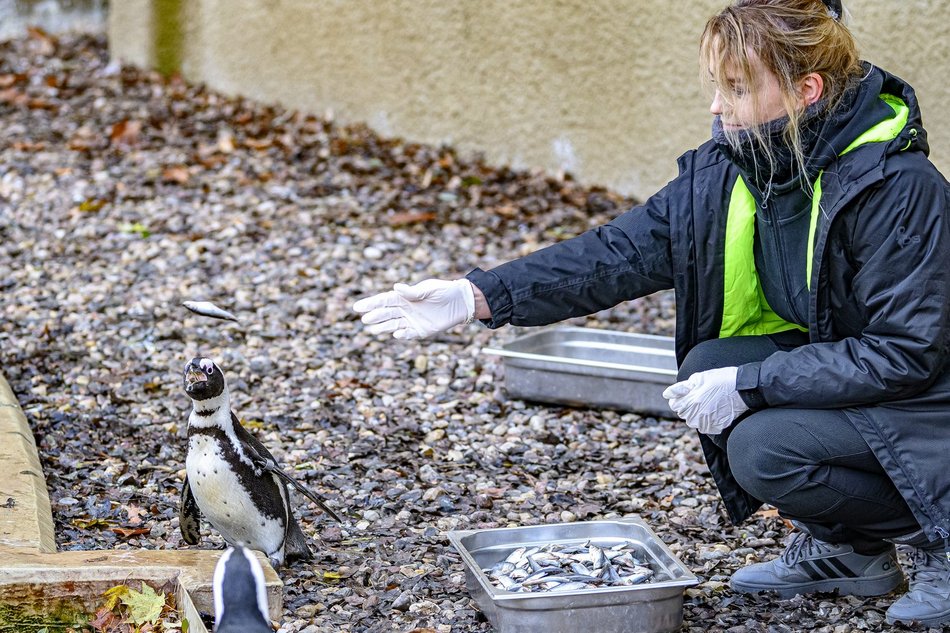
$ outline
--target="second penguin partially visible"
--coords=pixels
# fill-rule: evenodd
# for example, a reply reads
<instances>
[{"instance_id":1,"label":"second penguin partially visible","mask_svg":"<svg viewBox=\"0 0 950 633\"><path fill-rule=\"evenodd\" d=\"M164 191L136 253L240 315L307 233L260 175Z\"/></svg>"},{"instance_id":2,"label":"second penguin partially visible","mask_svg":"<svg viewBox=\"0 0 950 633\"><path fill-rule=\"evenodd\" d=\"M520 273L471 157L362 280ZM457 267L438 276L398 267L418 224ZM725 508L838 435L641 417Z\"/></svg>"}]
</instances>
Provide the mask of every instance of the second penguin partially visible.
<instances>
[{"instance_id":1,"label":"second penguin partially visible","mask_svg":"<svg viewBox=\"0 0 950 633\"><path fill-rule=\"evenodd\" d=\"M269 617L269 613L263 569L257 559L248 549L239 546L225 551L216 565L213 580L213 595L215 614L214 633L273 633Z\"/></svg>"},{"instance_id":2,"label":"second penguin partially visible","mask_svg":"<svg viewBox=\"0 0 950 633\"><path fill-rule=\"evenodd\" d=\"M183 376L184 388L194 405L188 419L188 448L186 460L186 477L182 490L179 515L182 537L186 543L195 544L200 540L199 522L202 514L230 545L242 545L264 552L276 569L284 564L313 558L308 543L291 510L287 484L294 485L335 519L340 520L322 501L281 470L271 453L244 428L231 410L229 391L222 371L210 358L194 358L185 367Z\"/></svg>"}]
</instances>

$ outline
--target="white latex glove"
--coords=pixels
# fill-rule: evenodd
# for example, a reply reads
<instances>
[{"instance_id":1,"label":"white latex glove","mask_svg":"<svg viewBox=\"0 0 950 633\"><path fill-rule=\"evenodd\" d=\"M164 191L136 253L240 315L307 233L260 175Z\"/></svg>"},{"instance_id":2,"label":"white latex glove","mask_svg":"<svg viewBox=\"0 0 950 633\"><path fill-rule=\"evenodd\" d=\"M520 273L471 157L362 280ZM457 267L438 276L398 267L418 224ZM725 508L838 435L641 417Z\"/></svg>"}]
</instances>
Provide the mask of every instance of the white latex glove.
<instances>
[{"instance_id":1,"label":"white latex glove","mask_svg":"<svg viewBox=\"0 0 950 633\"><path fill-rule=\"evenodd\" d=\"M427 337L463 323L471 322L474 317L475 303L474 292L471 284L466 278L450 281L430 279L411 286L400 283L395 284L393 290L359 300L353 306L353 310L362 314L361 321L368 326L366 330L373 334L393 333L394 338L407 340Z\"/></svg>"},{"instance_id":2,"label":"white latex glove","mask_svg":"<svg viewBox=\"0 0 950 633\"><path fill-rule=\"evenodd\" d=\"M671 409L691 427L705 434L719 434L729 426L732 422L749 408L742 399L736 388L737 367L725 367L692 374L687 380L678 382L667 388L662 394L669 402Z\"/></svg>"}]
</instances>

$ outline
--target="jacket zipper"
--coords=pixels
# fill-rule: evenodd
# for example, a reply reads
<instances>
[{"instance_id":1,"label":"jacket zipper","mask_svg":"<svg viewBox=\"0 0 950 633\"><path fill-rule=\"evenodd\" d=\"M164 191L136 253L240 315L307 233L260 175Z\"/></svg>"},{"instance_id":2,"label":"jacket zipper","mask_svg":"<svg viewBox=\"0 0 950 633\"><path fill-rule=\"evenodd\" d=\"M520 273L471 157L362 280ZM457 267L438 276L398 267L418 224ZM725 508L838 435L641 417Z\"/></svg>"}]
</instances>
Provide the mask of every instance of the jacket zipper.
<instances>
[{"instance_id":1,"label":"jacket zipper","mask_svg":"<svg viewBox=\"0 0 950 633\"><path fill-rule=\"evenodd\" d=\"M762 196L761 205L761 209L767 219L771 225L770 231L773 235L773 240L779 250L779 260L782 264L780 274L783 291L785 295L787 308L794 316L797 322L803 322L807 323L807 320L803 321L792 298L790 293L785 264L787 260L784 244L780 237L779 223L772 213L769 209L769 201L772 195L772 183L770 179L767 185L766 190Z\"/></svg>"}]
</instances>

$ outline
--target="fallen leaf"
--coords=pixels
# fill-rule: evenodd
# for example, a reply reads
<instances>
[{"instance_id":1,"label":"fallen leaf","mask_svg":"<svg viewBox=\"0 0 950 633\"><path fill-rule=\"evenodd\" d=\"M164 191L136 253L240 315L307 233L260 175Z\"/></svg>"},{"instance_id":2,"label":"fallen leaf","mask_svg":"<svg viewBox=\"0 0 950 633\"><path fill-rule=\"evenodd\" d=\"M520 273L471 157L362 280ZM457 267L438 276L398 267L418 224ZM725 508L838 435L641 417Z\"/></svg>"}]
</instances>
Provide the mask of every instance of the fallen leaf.
<instances>
[{"instance_id":1,"label":"fallen leaf","mask_svg":"<svg viewBox=\"0 0 950 633\"><path fill-rule=\"evenodd\" d=\"M11 87L0 91L0 103L9 103L13 105L21 105L28 102L29 98L23 93L13 87Z\"/></svg>"},{"instance_id":2,"label":"fallen leaf","mask_svg":"<svg viewBox=\"0 0 950 633\"><path fill-rule=\"evenodd\" d=\"M95 617L88 623L95 631L105 631L112 627L116 619L115 614L109 609L105 607L101 607L95 614Z\"/></svg>"},{"instance_id":3,"label":"fallen leaf","mask_svg":"<svg viewBox=\"0 0 950 633\"><path fill-rule=\"evenodd\" d=\"M79 210L82 212L86 212L93 213L99 211L106 203L106 201L98 199L89 199L82 202L79 206Z\"/></svg>"},{"instance_id":4,"label":"fallen leaf","mask_svg":"<svg viewBox=\"0 0 950 633\"><path fill-rule=\"evenodd\" d=\"M135 120L123 120L113 125L109 136L111 144L118 145L131 146L138 142L142 126L142 122Z\"/></svg>"},{"instance_id":5,"label":"fallen leaf","mask_svg":"<svg viewBox=\"0 0 950 633\"><path fill-rule=\"evenodd\" d=\"M114 527L110 530L122 538L129 538L133 536L150 534L151 530L151 527L130 528Z\"/></svg>"},{"instance_id":6,"label":"fallen leaf","mask_svg":"<svg viewBox=\"0 0 950 633\"><path fill-rule=\"evenodd\" d=\"M141 525L142 521L142 515L144 511L141 507L130 504L125 507L128 518L127 523L131 526L136 527Z\"/></svg>"},{"instance_id":7,"label":"fallen leaf","mask_svg":"<svg viewBox=\"0 0 950 633\"><path fill-rule=\"evenodd\" d=\"M106 528L110 528L113 524L111 521L99 518L85 519L81 519L77 518L72 520L70 523L74 526L81 529Z\"/></svg>"},{"instance_id":8,"label":"fallen leaf","mask_svg":"<svg viewBox=\"0 0 950 633\"><path fill-rule=\"evenodd\" d=\"M128 595L130 588L126 585L122 584L108 589L103 595L105 599L104 608L110 611L112 611L124 597Z\"/></svg>"},{"instance_id":9,"label":"fallen leaf","mask_svg":"<svg viewBox=\"0 0 950 633\"><path fill-rule=\"evenodd\" d=\"M273 145L273 140L266 138L260 139L245 139L243 142L244 145L252 149L259 150L263 150L268 148Z\"/></svg>"},{"instance_id":10,"label":"fallen leaf","mask_svg":"<svg viewBox=\"0 0 950 633\"><path fill-rule=\"evenodd\" d=\"M141 592L130 589L127 595L122 598L122 603L128 607L130 620L133 624L140 625L157 622L165 605L165 593L156 593L154 589L143 582Z\"/></svg>"},{"instance_id":11,"label":"fallen leaf","mask_svg":"<svg viewBox=\"0 0 950 633\"><path fill-rule=\"evenodd\" d=\"M35 143L28 141L14 141L12 145L13 148L20 151L40 151L46 149L47 145L42 142Z\"/></svg>"},{"instance_id":12,"label":"fallen leaf","mask_svg":"<svg viewBox=\"0 0 950 633\"><path fill-rule=\"evenodd\" d=\"M408 225L432 221L436 219L437 215L433 212L403 212L393 214L387 217L387 221L391 226Z\"/></svg>"},{"instance_id":13,"label":"fallen leaf","mask_svg":"<svg viewBox=\"0 0 950 633\"><path fill-rule=\"evenodd\" d=\"M133 233L138 235L144 239L150 237L151 233L149 229L143 224L136 222L134 223L122 223L117 228L124 233Z\"/></svg>"},{"instance_id":14,"label":"fallen leaf","mask_svg":"<svg viewBox=\"0 0 950 633\"><path fill-rule=\"evenodd\" d=\"M169 167L164 170L162 174L162 178L163 182L172 183L184 184L188 182L190 178L190 174L186 168L182 166L176 166L174 167Z\"/></svg>"}]
</instances>

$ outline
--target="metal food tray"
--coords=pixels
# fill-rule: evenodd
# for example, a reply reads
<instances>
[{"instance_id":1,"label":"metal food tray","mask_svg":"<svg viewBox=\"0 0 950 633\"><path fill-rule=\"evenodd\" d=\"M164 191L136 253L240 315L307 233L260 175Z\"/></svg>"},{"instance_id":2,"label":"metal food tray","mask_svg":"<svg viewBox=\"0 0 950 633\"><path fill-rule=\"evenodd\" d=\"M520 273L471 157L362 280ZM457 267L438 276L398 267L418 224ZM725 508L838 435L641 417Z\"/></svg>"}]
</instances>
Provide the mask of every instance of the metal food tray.
<instances>
[{"instance_id":1,"label":"metal food tray","mask_svg":"<svg viewBox=\"0 0 950 633\"><path fill-rule=\"evenodd\" d=\"M600 633L655 633L679 630L683 619L683 596L685 588L700 581L680 562L650 528L640 518L624 518L522 527L454 531L447 534L451 543L461 556L468 588L478 606L499 633L577 633L582 630ZM651 582L631 586L590 588L552 593L519 593L506 591L494 584L482 570L502 561L516 548L550 544L583 543L588 541L605 548L629 541L646 553L655 575Z\"/></svg>"},{"instance_id":2,"label":"metal food tray","mask_svg":"<svg viewBox=\"0 0 950 633\"><path fill-rule=\"evenodd\" d=\"M661 392L676 380L677 366L672 337L612 331L591 328L559 326L528 334L498 348L483 348L481 352L504 357L505 388L512 398L577 406L599 407L631 411L648 415L671 417L671 411Z\"/></svg>"}]
</instances>

